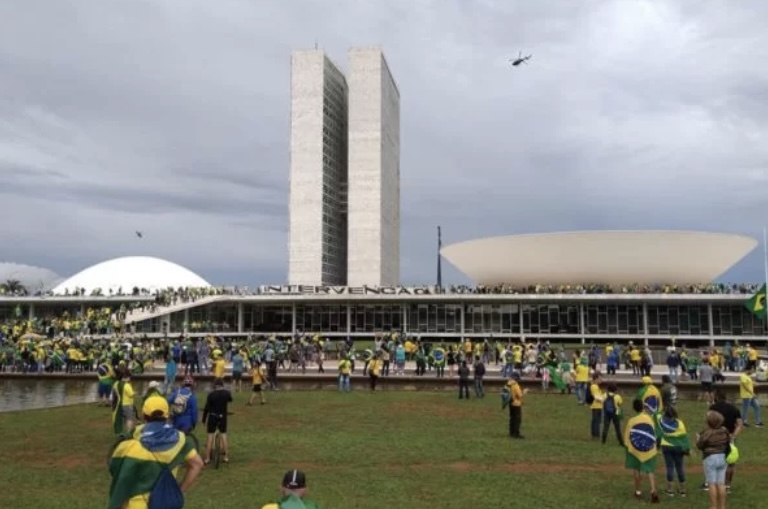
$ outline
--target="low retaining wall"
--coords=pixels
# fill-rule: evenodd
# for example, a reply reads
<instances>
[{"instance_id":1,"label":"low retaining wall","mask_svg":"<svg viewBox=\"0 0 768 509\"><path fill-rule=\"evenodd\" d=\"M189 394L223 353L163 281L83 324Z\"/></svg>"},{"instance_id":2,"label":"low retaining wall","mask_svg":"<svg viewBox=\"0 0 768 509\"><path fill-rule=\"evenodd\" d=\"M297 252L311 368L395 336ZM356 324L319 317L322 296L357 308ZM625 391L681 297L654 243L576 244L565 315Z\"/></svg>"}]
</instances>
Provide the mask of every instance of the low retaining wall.
<instances>
[{"instance_id":1,"label":"low retaining wall","mask_svg":"<svg viewBox=\"0 0 768 509\"><path fill-rule=\"evenodd\" d=\"M458 378L438 378L431 374L423 376L412 375L380 377L377 386L378 391L458 391ZM308 374L280 373L278 377L278 385L281 390L315 391L320 390L338 390L338 377L334 374L306 373ZM6 372L0 374L0 379L75 381L97 381L94 373L78 373L74 374L60 373L34 374ZM605 378L605 383L615 383L622 395L635 394L642 384L638 377L621 376ZM680 399L696 399L700 393L700 383L685 381L677 384ZM739 384L732 376L725 382L716 384L716 388L724 389L730 399L738 398ZM499 376L489 376L484 379L484 386L488 392L498 393L507 381ZM351 385L354 390L368 390L368 376L358 375L351 375ZM521 385L534 393L542 393L541 381L531 378L522 378ZM163 381L162 373L149 373L132 377L133 380L144 382L154 380ZM195 375L196 383L210 383L214 378L210 375ZM560 394L552 385L547 393ZM765 395L761 395L761 405L768 404ZM250 377L244 377L243 384L250 385ZM470 392L474 391L470 380Z\"/></svg>"}]
</instances>

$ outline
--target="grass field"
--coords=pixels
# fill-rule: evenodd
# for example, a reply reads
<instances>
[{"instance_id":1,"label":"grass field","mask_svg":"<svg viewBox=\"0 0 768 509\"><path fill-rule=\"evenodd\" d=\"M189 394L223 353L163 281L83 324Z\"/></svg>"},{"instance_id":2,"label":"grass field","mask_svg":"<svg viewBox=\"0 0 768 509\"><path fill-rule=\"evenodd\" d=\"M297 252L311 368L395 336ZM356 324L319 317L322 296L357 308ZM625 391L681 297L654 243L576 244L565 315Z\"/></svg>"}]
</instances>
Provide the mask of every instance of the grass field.
<instances>
[{"instance_id":1,"label":"grass field","mask_svg":"<svg viewBox=\"0 0 768 509\"><path fill-rule=\"evenodd\" d=\"M555 395L530 395L525 404L523 426L524 442L507 439L507 413L501 411L497 393L482 400L459 401L453 393L399 392L371 393L360 391L347 394L328 392L270 392L267 406L246 407L247 393L237 394L230 423L231 461L220 470L206 469L187 500L188 508L257 508L274 498L283 472L296 466L307 473L312 498L325 508L426 508L509 507L513 498L517 507L592 509L633 507L631 474L623 469L624 453L612 436L605 447L588 438L589 413L572 399ZM109 478L104 458L112 439L107 409L93 406L77 406L46 410L0 414L3 461L0 465L0 506L18 509L48 507L93 509L106 506ZM768 431L749 428L739 443L742 456L729 503L734 507L760 507L768 496L768 485L765 481ZM689 492L687 499L662 499L663 504L683 508L707 507L706 493L697 489L702 480L699 456L695 456L688 462ZM701 426L703 405L682 402L681 413L693 435ZM656 478L663 480L663 464L660 460Z\"/></svg>"}]
</instances>

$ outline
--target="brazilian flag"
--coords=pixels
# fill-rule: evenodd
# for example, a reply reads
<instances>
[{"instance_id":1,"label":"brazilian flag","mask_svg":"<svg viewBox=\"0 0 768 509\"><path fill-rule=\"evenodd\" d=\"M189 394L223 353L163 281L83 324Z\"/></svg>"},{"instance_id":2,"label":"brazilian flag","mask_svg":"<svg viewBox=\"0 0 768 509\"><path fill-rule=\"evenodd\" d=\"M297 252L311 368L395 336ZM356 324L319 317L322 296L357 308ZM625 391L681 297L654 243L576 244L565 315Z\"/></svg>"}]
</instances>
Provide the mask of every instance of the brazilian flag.
<instances>
[{"instance_id":1,"label":"brazilian flag","mask_svg":"<svg viewBox=\"0 0 768 509\"><path fill-rule=\"evenodd\" d=\"M548 366L544 369L548 369L550 373L550 378L553 385L559 390L564 390L567 386L566 382L565 382L560 374L554 366Z\"/></svg>"},{"instance_id":2,"label":"brazilian flag","mask_svg":"<svg viewBox=\"0 0 768 509\"><path fill-rule=\"evenodd\" d=\"M626 449L626 458L625 467L633 470L637 470L643 473L650 473L654 471L658 454L657 443L656 424L652 418L645 412L641 413L631 418L627 423L624 434L624 441Z\"/></svg>"},{"instance_id":3,"label":"brazilian flag","mask_svg":"<svg viewBox=\"0 0 768 509\"><path fill-rule=\"evenodd\" d=\"M112 419L114 432L117 436L123 432L124 420L122 409L123 390L125 386L125 382L121 381L115 384L112 391L111 398Z\"/></svg>"},{"instance_id":4,"label":"brazilian flag","mask_svg":"<svg viewBox=\"0 0 768 509\"><path fill-rule=\"evenodd\" d=\"M761 319L765 319L767 314L766 305L766 285L764 284L757 293L745 302L745 307L756 316Z\"/></svg>"}]
</instances>

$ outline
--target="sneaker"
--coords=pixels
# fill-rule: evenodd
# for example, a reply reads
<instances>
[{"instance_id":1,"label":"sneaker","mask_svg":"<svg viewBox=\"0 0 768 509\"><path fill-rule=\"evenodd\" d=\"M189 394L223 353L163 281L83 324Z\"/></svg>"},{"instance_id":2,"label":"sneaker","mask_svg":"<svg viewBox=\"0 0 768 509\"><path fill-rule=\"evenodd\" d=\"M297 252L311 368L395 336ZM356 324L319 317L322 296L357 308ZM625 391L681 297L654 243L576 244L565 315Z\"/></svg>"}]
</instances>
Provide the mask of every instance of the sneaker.
<instances>
[{"instance_id":1,"label":"sneaker","mask_svg":"<svg viewBox=\"0 0 768 509\"><path fill-rule=\"evenodd\" d=\"M668 488L665 492L665 494L671 497L673 497L675 496L675 492L673 490L669 489Z\"/></svg>"},{"instance_id":2,"label":"sneaker","mask_svg":"<svg viewBox=\"0 0 768 509\"><path fill-rule=\"evenodd\" d=\"M651 495L651 503L660 503L660 499L657 492L652 492Z\"/></svg>"},{"instance_id":3,"label":"sneaker","mask_svg":"<svg viewBox=\"0 0 768 509\"><path fill-rule=\"evenodd\" d=\"M702 490L707 491L709 487L707 483L706 482L702 484L701 489Z\"/></svg>"},{"instance_id":4,"label":"sneaker","mask_svg":"<svg viewBox=\"0 0 768 509\"><path fill-rule=\"evenodd\" d=\"M643 496L641 491L635 491L634 494L634 498L638 500L642 500Z\"/></svg>"},{"instance_id":5,"label":"sneaker","mask_svg":"<svg viewBox=\"0 0 768 509\"><path fill-rule=\"evenodd\" d=\"M760 423L756 423L755 426L757 428L763 428L764 426L764 425L761 421Z\"/></svg>"},{"instance_id":6,"label":"sneaker","mask_svg":"<svg viewBox=\"0 0 768 509\"><path fill-rule=\"evenodd\" d=\"M680 490L682 491L678 491L679 496L685 498L687 494L686 491Z\"/></svg>"}]
</instances>

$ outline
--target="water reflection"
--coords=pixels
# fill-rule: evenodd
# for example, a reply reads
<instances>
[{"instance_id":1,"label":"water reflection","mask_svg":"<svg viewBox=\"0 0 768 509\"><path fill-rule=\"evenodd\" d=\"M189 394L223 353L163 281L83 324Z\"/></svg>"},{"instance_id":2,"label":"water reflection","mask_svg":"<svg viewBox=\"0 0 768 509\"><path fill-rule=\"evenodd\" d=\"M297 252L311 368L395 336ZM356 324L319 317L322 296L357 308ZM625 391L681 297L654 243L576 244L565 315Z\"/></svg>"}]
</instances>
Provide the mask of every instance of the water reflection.
<instances>
[{"instance_id":1,"label":"water reflection","mask_svg":"<svg viewBox=\"0 0 768 509\"><path fill-rule=\"evenodd\" d=\"M70 405L97 402L97 383L83 380L52 380L38 379L34 380L16 379L0 379L0 412L47 408ZM133 383L136 393L141 394L144 389L144 384L138 381Z\"/></svg>"}]
</instances>

